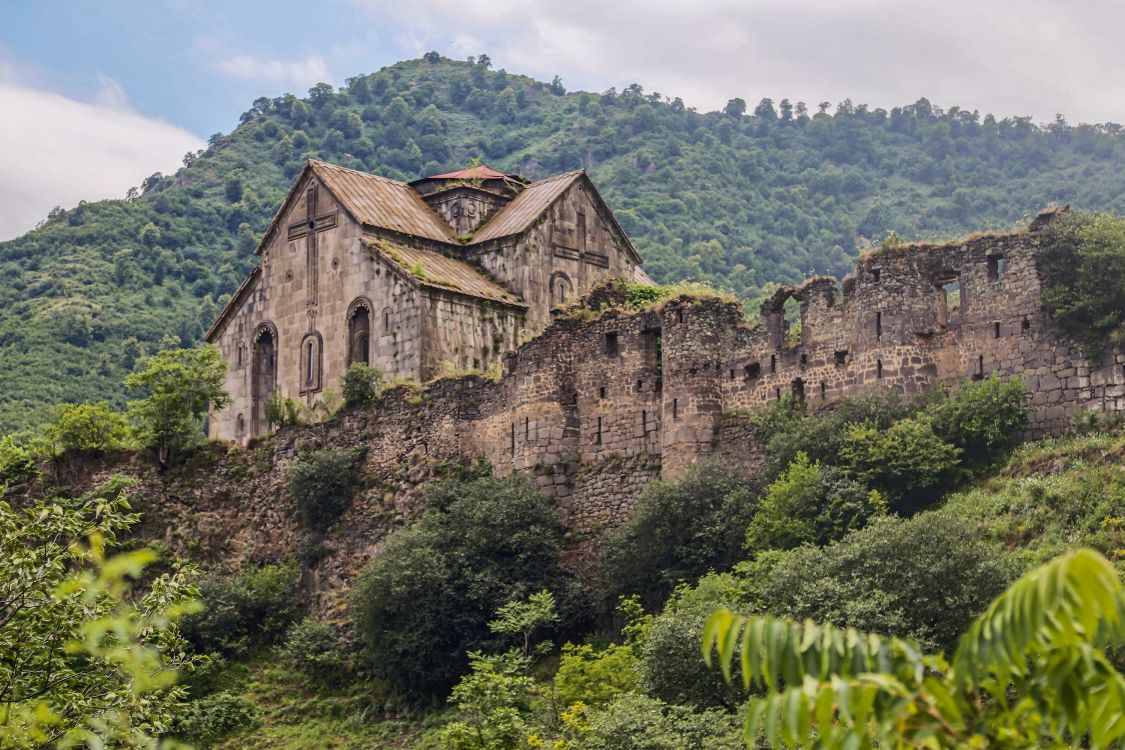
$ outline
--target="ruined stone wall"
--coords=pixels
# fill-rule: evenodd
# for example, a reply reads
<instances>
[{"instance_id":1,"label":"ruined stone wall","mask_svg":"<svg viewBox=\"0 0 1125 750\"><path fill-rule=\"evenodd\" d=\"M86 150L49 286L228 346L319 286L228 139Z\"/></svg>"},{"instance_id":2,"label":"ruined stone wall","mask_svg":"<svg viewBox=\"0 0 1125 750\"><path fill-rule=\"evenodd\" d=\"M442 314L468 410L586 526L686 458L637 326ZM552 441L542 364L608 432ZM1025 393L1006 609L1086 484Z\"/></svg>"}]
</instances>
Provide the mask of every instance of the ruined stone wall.
<instances>
[{"instance_id":1,"label":"ruined stone wall","mask_svg":"<svg viewBox=\"0 0 1125 750\"><path fill-rule=\"evenodd\" d=\"M998 374L1003 379L1022 376L1030 392L1032 434L1062 433L1080 410L1125 412L1125 352L1113 349L1098 363L1085 362L1077 346L1054 335L1040 303L1041 282L1034 262L1035 233L981 237L953 244L886 249L866 254L843 284L821 277L781 291L764 305L761 322L748 326L738 303L714 297L679 297L633 313L620 308L623 298L610 287L596 291L587 302L599 310L573 309L505 359L500 379L472 376L438 380L423 389L391 388L375 407L345 412L330 425L285 429L245 449L216 447L209 466L183 467L163 476L143 461L124 467L102 467L101 478L121 469L144 480L134 496L153 533L178 550L194 545L199 556L231 568L243 561L304 554L309 540L284 489L284 469L300 449L329 445L366 446L365 485L308 568L309 586L327 611L342 605L345 584L379 550L388 533L416 516L418 486L453 466L487 460L497 473L528 472L557 504L562 518L579 539L621 522L630 513L643 487L657 477L675 478L699 461L713 459L753 474L764 464L764 453L747 415L792 392L814 410L870 388L893 388L913 396L932 386ZM789 296L799 300L801 332L790 332L782 309Z\"/></svg>"}]
</instances>

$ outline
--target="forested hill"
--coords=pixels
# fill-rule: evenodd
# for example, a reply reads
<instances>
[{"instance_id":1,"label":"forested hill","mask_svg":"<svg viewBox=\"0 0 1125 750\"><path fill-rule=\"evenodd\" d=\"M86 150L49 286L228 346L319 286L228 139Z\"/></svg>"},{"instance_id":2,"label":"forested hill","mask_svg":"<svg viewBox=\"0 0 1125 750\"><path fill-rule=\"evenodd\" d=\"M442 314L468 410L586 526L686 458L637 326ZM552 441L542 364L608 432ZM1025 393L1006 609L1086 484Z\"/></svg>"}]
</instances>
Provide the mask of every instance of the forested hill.
<instances>
[{"instance_id":1,"label":"forested hill","mask_svg":"<svg viewBox=\"0 0 1125 750\"><path fill-rule=\"evenodd\" d=\"M769 281L796 281L809 272L844 272L860 244L893 231L907 237L945 235L986 227L1008 226L1046 203L1064 200L1081 207L1125 212L1125 141L1118 126L1070 126L1061 120L1041 128L1026 118L997 119L953 108L943 111L925 100L887 112L849 102L813 106L763 101L751 112L736 98L722 112L698 113L661 94L631 86L621 92L566 92L557 79L549 84L491 69L486 62L454 62L432 54L349 80L339 92L321 83L305 97L259 98L230 135L217 134L173 176L151 175L131 199L82 204L70 211L55 210L38 229L0 246L0 352L6 377L0 401L0 432L41 422L46 405L65 401L126 399L118 384L137 358L169 335L194 342L253 263L252 248L307 156L405 180L458 167L474 158L536 178L578 167L588 168L658 280L704 279L748 297Z\"/></svg>"}]
</instances>

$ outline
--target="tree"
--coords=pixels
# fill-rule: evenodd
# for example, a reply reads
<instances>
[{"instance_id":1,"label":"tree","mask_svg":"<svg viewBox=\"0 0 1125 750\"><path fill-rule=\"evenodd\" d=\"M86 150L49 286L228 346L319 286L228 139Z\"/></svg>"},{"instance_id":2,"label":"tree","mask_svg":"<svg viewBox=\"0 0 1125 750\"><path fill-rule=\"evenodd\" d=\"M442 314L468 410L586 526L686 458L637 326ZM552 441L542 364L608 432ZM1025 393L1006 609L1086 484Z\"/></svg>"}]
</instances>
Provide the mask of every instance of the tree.
<instances>
[{"instance_id":1,"label":"tree","mask_svg":"<svg viewBox=\"0 0 1125 750\"><path fill-rule=\"evenodd\" d=\"M541 642L532 649L532 635L536 630L556 624L558 620L554 597L549 590L544 589L529 596L526 601L513 600L497 609L496 619L488 623L490 630L498 635L517 636L523 640L519 647L523 656L529 658L535 653L545 653L551 649L551 643L547 641Z\"/></svg>"},{"instance_id":2,"label":"tree","mask_svg":"<svg viewBox=\"0 0 1125 750\"><path fill-rule=\"evenodd\" d=\"M555 508L526 476L518 475L503 479L487 476L467 481L453 478L429 485L422 495L426 510L412 526L394 534L352 587L352 601L356 630L366 642L370 666L398 692L411 697L441 697L465 670L467 653L497 644L489 626L499 606L545 588L558 593L564 605L558 608L562 626L575 623L574 580L558 567L562 531Z\"/></svg>"},{"instance_id":3,"label":"tree","mask_svg":"<svg viewBox=\"0 0 1125 750\"><path fill-rule=\"evenodd\" d=\"M757 506L758 490L752 481L716 464L701 464L676 481L656 481L644 489L633 512L627 520L607 535L601 576L608 594L639 594L648 606L657 606L681 580L694 581L710 570L728 567L740 559L747 526Z\"/></svg>"},{"instance_id":4,"label":"tree","mask_svg":"<svg viewBox=\"0 0 1125 750\"><path fill-rule=\"evenodd\" d=\"M201 423L209 408L222 409L230 403L230 396L222 387L227 366L216 347L204 345L187 349L165 349L151 356L132 374L125 379L126 387L146 391L146 398L129 403L129 415L137 439L143 445L157 450L161 464L166 464L172 452L189 447L202 437Z\"/></svg>"},{"instance_id":5,"label":"tree","mask_svg":"<svg viewBox=\"0 0 1125 750\"><path fill-rule=\"evenodd\" d=\"M1001 595L968 628L951 658L924 654L916 643L822 625L717 611L709 621L703 639L703 655L711 664L716 650L723 675L729 680L734 660L740 658L743 687L763 690L765 694L751 699L744 733L748 748L761 737L773 748L819 747L964 748L1113 747L1125 736L1125 677L1115 669L1104 649L1122 645L1125 591L1113 566L1096 552L1080 548L1026 574Z\"/></svg>"},{"instance_id":6,"label":"tree","mask_svg":"<svg viewBox=\"0 0 1125 750\"><path fill-rule=\"evenodd\" d=\"M56 407L53 418L44 428L45 437L55 450L61 452L86 452L111 450L123 447L128 433L127 422L123 416L112 411L106 401L93 404L64 404Z\"/></svg>"},{"instance_id":7,"label":"tree","mask_svg":"<svg viewBox=\"0 0 1125 750\"><path fill-rule=\"evenodd\" d=\"M824 547L802 546L776 560L756 592L764 611L915 639L932 648L950 648L973 616L984 608L1012 576L1012 569L995 544L986 541L983 527L960 519L944 511L932 511L906 519L890 516L877 517L866 527Z\"/></svg>"},{"instance_id":8,"label":"tree","mask_svg":"<svg viewBox=\"0 0 1125 750\"><path fill-rule=\"evenodd\" d=\"M728 101L723 110L724 114L731 118L738 119L744 115L747 109L747 105L744 99L735 97Z\"/></svg>"},{"instance_id":9,"label":"tree","mask_svg":"<svg viewBox=\"0 0 1125 750\"><path fill-rule=\"evenodd\" d=\"M154 747L155 737L167 732L186 691L174 684L177 670L192 664L174 624L183 615L196 609L192 567L177 567L142 587L135 582L156 556L149 548L111 556L106 553L118 545L118 537L139 521L123 496L112 500L86 499L71 506L36 501L20 511L0 501L0 674L0 746L17 750L77 744L100 747Z\"/></svg>"}]
</instances>

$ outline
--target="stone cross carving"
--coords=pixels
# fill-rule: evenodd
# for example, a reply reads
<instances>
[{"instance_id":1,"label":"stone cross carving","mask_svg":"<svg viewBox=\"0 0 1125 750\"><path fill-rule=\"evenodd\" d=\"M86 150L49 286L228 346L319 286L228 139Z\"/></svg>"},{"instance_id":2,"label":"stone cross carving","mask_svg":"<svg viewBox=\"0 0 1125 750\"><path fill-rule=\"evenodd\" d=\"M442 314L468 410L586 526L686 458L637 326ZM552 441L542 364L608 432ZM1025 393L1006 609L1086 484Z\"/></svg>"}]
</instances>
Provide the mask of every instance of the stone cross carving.
<instances>
[{"instance_id":1,"label":"stone cross carving","mask_svg":"<svg viewBox=\"0 0 1125 750\"><path fill-rule=\"evenodd\" d=\"M306 306L311 308L317 305L318 278L317 233L334 228L337 224L337 210L317 214L318 183L312 182L306 192L306 220L288 225L288 239L293 240L306 237L306 268L307 290Z\"/></svg>"}]
</instances>

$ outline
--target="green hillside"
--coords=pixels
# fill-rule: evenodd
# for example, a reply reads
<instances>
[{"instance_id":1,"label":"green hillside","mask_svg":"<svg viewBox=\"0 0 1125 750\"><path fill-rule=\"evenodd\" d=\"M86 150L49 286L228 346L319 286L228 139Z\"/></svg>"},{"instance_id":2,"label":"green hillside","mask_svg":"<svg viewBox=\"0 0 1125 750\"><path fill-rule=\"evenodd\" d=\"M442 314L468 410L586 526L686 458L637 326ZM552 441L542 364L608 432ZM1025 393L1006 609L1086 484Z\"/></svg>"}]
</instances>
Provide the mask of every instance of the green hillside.
<instances>
[{"instance_id":1,"label":"green hillside","mask_svg":"<svg viewBox=\"0 0 1125 750\"><path fill-rule=\"evenodd\" d=\"M37 230L0 245L0 350L8 377L0 401L0 432L37 424L50 403L108 398L118 406L127 398L118 385L135 360L169 335L194 342L253 263L251 250L307 156L404 179L461 166L473 158L535 178L582 166L588 168L658 280L702 279L749 297L770 281L795 281L810 272L843 273L864 241L894 231L906 237L947 235L970 229L1009 226L1045 203L1064 200L1084 208L1125 212L1125 152L1119 126L1070 126L1060 120L1040 129L1027 118L999 119L957 109L940 110L925 100L888 112L845 101L835 107L763 102L750 113L735 99L722 112L698 113L677 100L631 86L621 92L566 92L561 86L489 69L486 64L450 61L433 54L350 80L339 92L321 83L305 97L259 98L230 135L214 135L206 152L190 155L175 176L151 175L132 199L84 203L70 211L55 210Z\"/></svg>"}]
</instances>

